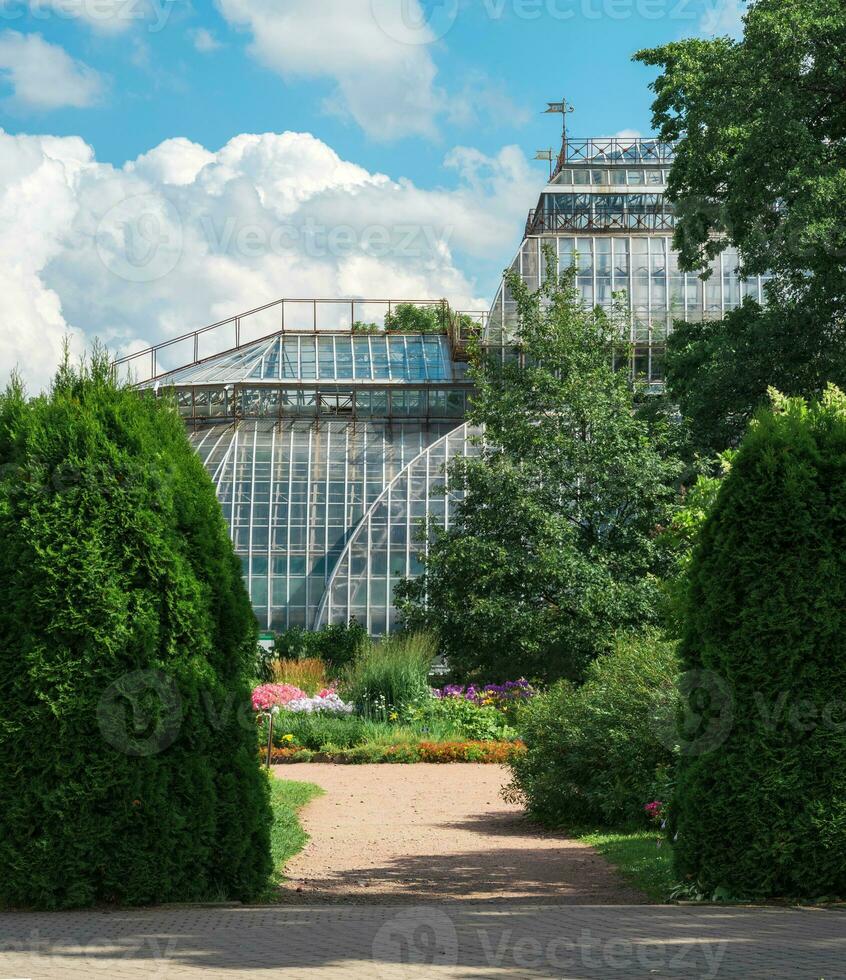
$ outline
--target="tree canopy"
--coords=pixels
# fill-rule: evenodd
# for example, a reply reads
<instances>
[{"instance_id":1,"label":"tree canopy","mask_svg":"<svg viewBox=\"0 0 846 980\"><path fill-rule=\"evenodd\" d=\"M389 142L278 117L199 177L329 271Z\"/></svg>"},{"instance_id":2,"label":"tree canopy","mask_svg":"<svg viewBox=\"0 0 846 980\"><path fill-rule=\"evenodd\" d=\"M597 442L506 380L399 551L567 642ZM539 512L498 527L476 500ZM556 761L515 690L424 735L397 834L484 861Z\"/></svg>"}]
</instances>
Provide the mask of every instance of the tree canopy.
<instances>
[{"instance_id":1,"label":"tree canopy","mask_svg":"<svg viewBox=\"0 0 846 980\"><path fill-rule=\"evenodd\" d=\"M469 419L486 432L480 456L451 463L450 484L464 490L449 530L431 533L421 578L402 584L397 599L409 623L437 630L449 662L458 670L501 681L520 673L536 679L579 678L590 660L611 648L616 630L650 621L655 616L656 588L650 575L662 562L654 532L670 504L676 464L660 455L646 422L636 415L627 372L612 369L612 349L619 336L610 317L582 306L569 271L559 279L551 263L541 290L532 294L517 276L509 275L508 282L518 305L519 339L516 357L503 361L474 345L471 370L476 388Z\"/></svg>"},{"instance_id":2,"label":"tree canopy","mask_svg":"<svg viewBox=\"0 0 846 980\"><path fill-rule=\"evenodd\" d=\"M731 242L740 252L742 274L771 274L765 311L751 302L719 324L679 325L670 340L667 373L670 391L693 420L702 419L700 440L711 449L737 443L747 422L773 383L788 394L822 390L827 381L846 378L846 36L846 7L821 0L758 0L747 10L743 39L688 39L637 53L636 59L662 69L654 85L653 121L663 140L679 141L666 192L679 217L674 239L684 269L706 271L708 262Z\"/></svg>"}]
</instances>

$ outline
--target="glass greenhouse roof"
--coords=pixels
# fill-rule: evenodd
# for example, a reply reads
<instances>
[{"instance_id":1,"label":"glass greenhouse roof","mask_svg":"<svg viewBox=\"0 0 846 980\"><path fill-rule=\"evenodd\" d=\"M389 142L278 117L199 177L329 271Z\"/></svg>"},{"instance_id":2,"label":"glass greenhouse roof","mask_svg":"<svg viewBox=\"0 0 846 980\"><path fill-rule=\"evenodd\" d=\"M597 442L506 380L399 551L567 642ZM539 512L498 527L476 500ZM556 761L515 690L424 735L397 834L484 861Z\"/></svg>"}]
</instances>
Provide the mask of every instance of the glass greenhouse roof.
<instances>
[{"instance_id":1,"label":"glass greenhouse roof","mask_svg":"<svg viewBox=\"0 0 846 980\"><path fill-rule=\"evenodd\" d=\"M456 376L447 337L439 334L373 334L365 335L288 333L275 336L172 372L158 380L163 385L235 384L250 381L336 381L425 382L454 380Z\"/></svg>"}]
</instances>

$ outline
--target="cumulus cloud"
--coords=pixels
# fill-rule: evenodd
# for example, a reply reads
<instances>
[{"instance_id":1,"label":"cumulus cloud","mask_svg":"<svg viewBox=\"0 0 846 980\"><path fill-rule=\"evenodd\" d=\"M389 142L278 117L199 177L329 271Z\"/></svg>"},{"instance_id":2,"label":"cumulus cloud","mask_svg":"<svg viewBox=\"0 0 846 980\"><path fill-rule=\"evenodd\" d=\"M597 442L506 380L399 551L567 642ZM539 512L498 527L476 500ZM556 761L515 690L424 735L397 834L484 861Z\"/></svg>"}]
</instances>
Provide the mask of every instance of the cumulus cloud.
<instances>
[{"instance_id":1,"label":"cumulus cloud","mask_svg":"<svg viewBox=\"0 0 846 980\"><path fill-rule=\"evenodd\" d=\"M281 297L446 298L463 309L484 309L490 301L468 270L481 269L494 274L509 261L539 181L520 150L512 146L491 157L469 148L454 149L445 162L455 173L455 187L427 189L368 170L340 158L329 146L305 133L238 135L215 153L183 138L168 140L120 168L98 162L82 140L11 136L0 131L0 374L6 375L17 362L33 386L43 385L56 361L63 333L70 330L77 350L97 335L117 352L129 352Z\"/></svg>"},{"instance_id":2,"label":"cumulus cloud","mask_svg":"<svg viewBox=\"0 0 846 980\"><path fill-rule=\"evenodd\" d=\"M40 34L24 34L11 30L0 31L0 76L4 76L13 89L14 102L21 107L39 110L48 110L66 107L87 107L97 102L103 92L102 76L85 64L70 57L62 47L46 42Z\"/></svg>"},{"instance_id":3,"label":"cumulus cloud","mask_svg":"<svg viewBox=\"0 0 846 980\"><path fill-rule=\"evenodd\" d=\"M13 368L18 365L25 377L40 383L50 376L59 358L63 338L69 335L75 352L80 352L84 346L81 334L66 322L59 295L45 284L43 273L47 264L64 250L63 233L73 222L77 211L76 195L81 172L91 165L92 153L83 141L75 138L57 139L46 137L12 136L0 133L0 313L0 374L4 382Z\"/></svg>"},{"instance_id":4,"label":"cumulus cloud","mask_svg":"<svg viewBox=\"0 0 846 980\"><path fill-rule=\"evenodd\" d=\"M218 8L229 23L252 34L250 52L256 60L286 78L330 78L336 83L336 89L326 105L334 114L349 115L373 137L387 139L411 135L433 135L436 129L436 117L445 107L445 100L435 84L437 71L428 49L438 37L436 26L428 21L419 0L288 0L283 4L267 0L217 0ZM438 7L445 10L451 6L447 1Z\"/></svg>"}]
</instances>

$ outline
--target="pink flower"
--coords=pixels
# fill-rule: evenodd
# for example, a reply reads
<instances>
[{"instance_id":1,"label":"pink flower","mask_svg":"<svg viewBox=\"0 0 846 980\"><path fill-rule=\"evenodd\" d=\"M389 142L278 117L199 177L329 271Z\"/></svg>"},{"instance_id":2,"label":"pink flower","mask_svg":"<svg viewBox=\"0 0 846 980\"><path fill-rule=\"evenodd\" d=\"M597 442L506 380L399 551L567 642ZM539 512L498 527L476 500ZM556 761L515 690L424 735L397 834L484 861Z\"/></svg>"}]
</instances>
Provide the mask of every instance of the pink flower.
<instances>
[{"instance_id":1,"label":"pink flower","mask_svg":"<svg viewBox=\"0 0 846 980\"><path fill-rule=\"evenodd\" d=\"M283 707L291 701L307 697L304 691L292 685L286 684L265 684L254 689L252 693L252 706L254 711L268 711L274 707Z\"/></svg>"}]
</instances>

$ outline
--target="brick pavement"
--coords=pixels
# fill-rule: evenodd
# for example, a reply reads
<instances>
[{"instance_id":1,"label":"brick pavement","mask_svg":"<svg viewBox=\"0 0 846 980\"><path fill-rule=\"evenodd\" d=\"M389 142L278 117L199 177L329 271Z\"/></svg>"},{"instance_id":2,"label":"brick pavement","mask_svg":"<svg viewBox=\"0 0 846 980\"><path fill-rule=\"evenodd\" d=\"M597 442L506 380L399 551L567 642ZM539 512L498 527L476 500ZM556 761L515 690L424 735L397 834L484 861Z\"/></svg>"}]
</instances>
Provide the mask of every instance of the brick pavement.
<instances>
[{"instance_id":1,"label":"brick pavement","mask_svg":"<svg viewBox=\"0 0 846 980\"><path fill-rule=\"evenodd\" d=\"M0 979L95 978L178 980L205 975L216 978L280 977L319 980L344 977L392 980L425 978L538 977L637 980L648 977L837 980L846 977L846 910L635 906L551 906L494 901L482 903L462 902L414 906L359 905L248 907L232 906L172 907L144 910L53 913L8 913L0 915Z\"/></svg>"}]
</instances>

